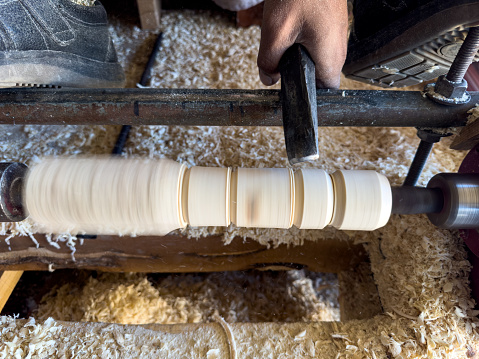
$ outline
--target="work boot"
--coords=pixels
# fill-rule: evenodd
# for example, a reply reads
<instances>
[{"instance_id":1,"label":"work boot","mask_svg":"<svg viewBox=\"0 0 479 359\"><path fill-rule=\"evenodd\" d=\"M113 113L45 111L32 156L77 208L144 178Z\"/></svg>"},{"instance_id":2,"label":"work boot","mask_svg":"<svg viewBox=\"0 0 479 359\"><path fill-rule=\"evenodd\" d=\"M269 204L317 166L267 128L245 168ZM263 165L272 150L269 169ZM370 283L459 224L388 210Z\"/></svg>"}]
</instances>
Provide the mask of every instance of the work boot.
<instances>
[{"instance_id":1,"label":"work boot","mask_svg":"<svg viewBox=\"0 0 479 359\"><path fill-rule=\"evenodd\" d=\"M92 6L79 5L69 0L9 0L0 2L0 87L123 87L125 78L122 67L118 62L116 54L107 26L107 16L104 8L99 1L92 1Z\"/></svg>"},{"instance_id":2,"label":"work boot","mask_svg":"<svg viewBox=\"0 0 479 359\"><path fill-rule=\"evenodd\" d=\"M466 36L470 26L476 26L479 22L479 0L355 0L353 9L354 21L348 46L348 54L343 70L346 77L382 87L401 87L414 85L431 80L447 73L452 62ZM479 60L476 55L475 61Z\"/></svg>"}]
</instances>

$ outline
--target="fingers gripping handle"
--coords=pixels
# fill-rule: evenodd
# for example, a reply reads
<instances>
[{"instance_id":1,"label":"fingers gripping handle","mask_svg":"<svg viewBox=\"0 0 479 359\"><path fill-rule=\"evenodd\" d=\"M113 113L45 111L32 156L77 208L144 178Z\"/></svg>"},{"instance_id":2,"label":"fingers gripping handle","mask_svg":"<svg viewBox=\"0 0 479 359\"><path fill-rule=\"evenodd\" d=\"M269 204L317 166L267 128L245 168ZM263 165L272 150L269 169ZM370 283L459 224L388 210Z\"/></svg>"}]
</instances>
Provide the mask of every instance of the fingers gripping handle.
<instances>
[{"instance_id":1,"label":"fingers gripping handle","mask_svg":"<svg viewBox=\"0 0 479 359\"><path fill-rule=\"evenodd\" d=\"M316 93L315 72L315 65L307 51L301 44L294 44L285 53L280 62L281 84L281 97L283 116L283 123L287 155L291 164L307 161L311 161L319 158L318 139L318 126Z\"/></svg>"}]
</instances>

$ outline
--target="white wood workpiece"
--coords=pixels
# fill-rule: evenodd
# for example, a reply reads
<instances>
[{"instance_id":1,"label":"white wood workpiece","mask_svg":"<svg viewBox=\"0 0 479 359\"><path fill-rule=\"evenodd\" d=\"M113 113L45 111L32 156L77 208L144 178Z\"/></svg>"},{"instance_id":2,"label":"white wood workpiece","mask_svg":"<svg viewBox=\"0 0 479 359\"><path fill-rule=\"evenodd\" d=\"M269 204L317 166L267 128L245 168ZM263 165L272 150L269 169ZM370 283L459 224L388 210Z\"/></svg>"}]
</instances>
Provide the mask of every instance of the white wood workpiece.
<instances>
[{"instance_id":1,"label":"white wood workpiece","mask_svg":"<svg viewBox=\"0 0 479 359\"><path fill-rule=\"evenodd\" d=\"M236 184L236 217L232 220L237 226L244 227L277 228L288 228L292 227L294 206L294 184L293 173L291 169L274 168L266 169L252 169L238 168L237 172L233 173L233 180Z\"/></svg>"},{"instance_id":2,"label":"white wood workpiece","mask_svg":"<svg viewBox=\"0 0 479 359\"><path fill-rule=\"evenodd\" d=\"M188 170L183 188L188 190L183 193L187 203L187 222L192 226L227 226L231 223L230 214L230 190L231 168L215 168L193 167Z\"/></svg>"},{"instance_id":3,"label":"white wood workpiece","mask_svg":"<svg viewBox=\"0 0 479 359\"><path fill-rule=\"evenodd\" d=\"M187 223L183 217L182 203L181 199L183 179L187 167L170 160L153 161L136 159L130 160L115 158L106 158L62 160L47 158L33 168L26 177L25 192L25 203L30 215L36 222L44 225L43 230L47 233L63 233L141 235L155 234L164 235L176 229L185 227Z\"/></svg>"},{"instance_id":4,"label":"white wood workpiece","mask_svg":"<svg viewBox=\"0 0 479 359\"><path fill-rule=\"evenodd\" d=\"M332 174L335 200L333 219L331 225L338 229L351 230L373 230L384 226L388 221L391 213L392 205L392 199L391 188L386 177L374 171L356 170L340 170Z\"/></svg>"},{"instance_id":5,"label":"white wood workpiece","mask_svg":"<svg viewBox=\"0 0 479 359\"><path fill-rule=\"evenodd\" d=\"M295 185L295 207L294 224L297 228L304 229L321 229L330 224L332 219L334 204L334 197L333 184L330 176L325 170L309 169L300 169L294 173Z\"/></svg>"},{"instance_id":6,"label":"white wood workpiece","mask_svg":"<svg viewBox=\"0 0 479 359\"><path fill-rule=\"evenodd\" d=\"M152 160L108 158L51 159L45 159L29 170L25 183L25 205L34 221L43 226L45 233L144 235L163 235L187 225L198 226L229 226L231 222L241 227L274 228L289 228L294 225L301 229L321 229L330 224L338 229L359 230L373 230L386 225L391 212L392 202L391 188L386 177L373 171L337 171L331 176L321 169L302 169L294 172L289 168L272 168L240 169L193 167L188 170L186 166L167 159Z\"/></svg>"}]
</instances>

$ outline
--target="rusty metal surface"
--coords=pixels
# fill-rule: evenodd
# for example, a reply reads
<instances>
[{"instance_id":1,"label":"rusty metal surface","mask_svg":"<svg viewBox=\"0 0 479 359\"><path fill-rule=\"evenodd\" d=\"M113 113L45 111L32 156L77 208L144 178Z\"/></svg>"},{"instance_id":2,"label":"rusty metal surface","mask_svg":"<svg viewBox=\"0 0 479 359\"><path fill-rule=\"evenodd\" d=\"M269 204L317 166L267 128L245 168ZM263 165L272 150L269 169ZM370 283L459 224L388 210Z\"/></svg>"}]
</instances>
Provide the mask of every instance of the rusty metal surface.
<instances>
[{"instance_id":1,"label":"rusty metal surface","mask_svg":"<svg viewBox=\"0 0 479 359\"><path fill-rule=\"evenodd\" d=\"M40 124L61 125L65 124L92 125L185 125L210 126L282 126L282 113L279 90L192 90L170 89L0 89L0 124ZM464 126L468 112L472 105L449 107L437 104L422 96L421 92L393 91L337 90L317 90L319 126L354 126L441 127ZM479 101L479 92L471 92L473 104Z\"/></svg>"}]
</instances>

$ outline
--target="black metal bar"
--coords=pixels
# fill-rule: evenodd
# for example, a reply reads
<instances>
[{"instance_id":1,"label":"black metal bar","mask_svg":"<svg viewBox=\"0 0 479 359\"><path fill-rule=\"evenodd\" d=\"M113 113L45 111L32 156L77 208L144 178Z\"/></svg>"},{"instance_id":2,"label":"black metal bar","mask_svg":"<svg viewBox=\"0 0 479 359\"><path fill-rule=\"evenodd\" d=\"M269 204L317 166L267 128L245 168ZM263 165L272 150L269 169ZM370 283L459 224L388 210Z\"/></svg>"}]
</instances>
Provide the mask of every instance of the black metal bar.
<instances>
[{"instance_id":1,"label":"black metal bar","mask_svg":"<svg viewBox=\"0 0 479 359\"><path fill-rule=\"evenodd\" d=\"M436 213L442 210L444 203L444 197L442 191L438 189L408 186L402 187L392 187L392 214L415 214Z\"/></svg>"},{"instance_id":2,"label":"black metal bar","mask_svg":"<svg viewBox=\"0 0 479 359\"><path fill-rule=\"evenodd\" d=\"M405 180L402 186L415 186L421 174L429 156L433 146L433 143L421 140L416 152L415 156L412 162Z\"/></svg>"},{"instance_id":3,"label":"black metal bar","mask_svg":"<svg viewBox=\"0 0 479 359\"><path fill-rule=\"evenodd\" d=\"M126 142L128 138L131 127L130 125L123 125L119 134L116 142L114 147L112 151L112 155L121 155L123 151Z\"/></svg>"},{"instance_id":4,"label":"black metal bar","mask_svg":"<svg viewBox=\"0 0 479 359\"><path fill-rule=\"evenodd\" d=\"M148 86L149 83L151 78L151 71L155 62L161 46L163 36L163 32L160 32L156 39L151 53L150 54L149 58L144 70L139 84L142 86Z\"/></svg>"},{"instance_id":5,"label":"black metal bar","mask_svg":"<svg viewBox=\"0 0 479 359\"><path fill-rule=\"evenodd\" d=\"M72 124L83 125L178 125L215 126L282 126L282 109L278 90L192 90L170 89L0 89L0 124L33 124L56 125ZM321 119L320 126L438 127L456 127L465 125L468 111L473 106L467 105L448 107L437 104L422 96L422 92L391 91L339 90L317 90L318 115ZM479 92L471 92L473 103L479 102Z\"/></svg>"}]
</instances>

